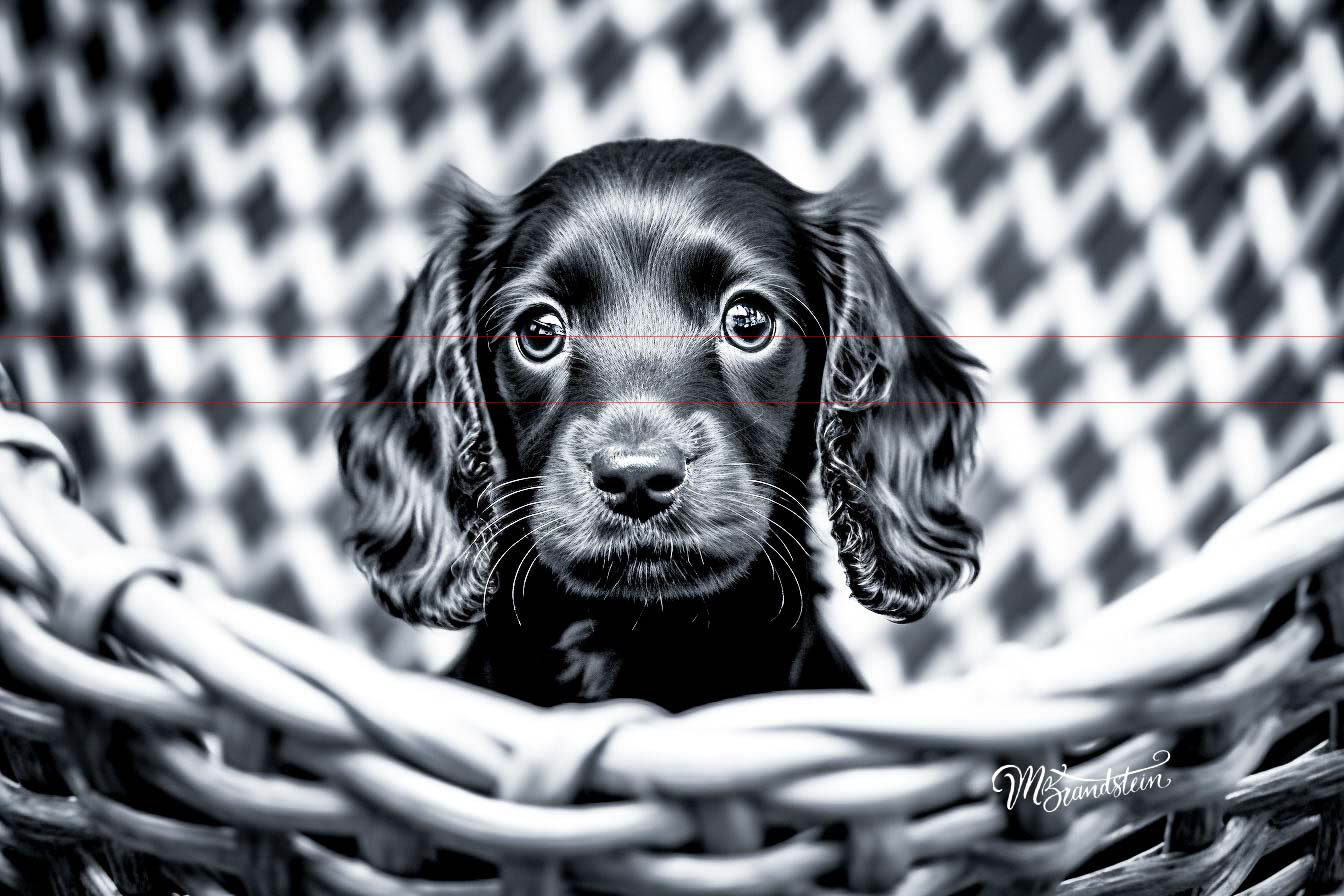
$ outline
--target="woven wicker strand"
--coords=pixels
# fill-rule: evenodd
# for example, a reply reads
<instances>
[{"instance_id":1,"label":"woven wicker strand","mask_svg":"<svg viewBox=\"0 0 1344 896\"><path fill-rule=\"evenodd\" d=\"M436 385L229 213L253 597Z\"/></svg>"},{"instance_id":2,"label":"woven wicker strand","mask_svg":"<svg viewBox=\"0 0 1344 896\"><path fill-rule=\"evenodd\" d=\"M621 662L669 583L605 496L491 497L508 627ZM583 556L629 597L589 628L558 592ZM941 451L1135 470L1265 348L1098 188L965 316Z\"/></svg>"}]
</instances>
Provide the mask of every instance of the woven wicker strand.
<instances>
[{"instance_id":1,"label":"woven wicker strand","mask_svg":"<svg viewBox=\"0 0 1344 896\"><path fill-rule=\"evenodd\" d=\"M840 870L857 891L943 895L983 882L991 892L1132 893L1330 893L1344 884L1340 853L1344 779L1340 713L1344 686L1344 447L1328 447L1242 509L1196 557L1137 588L1048 650L1005 646L968 676L882 693L782 693L736 700L674 716L636 702L541 710L453 681L399 671L295 621L227 596L203 568L121 545L77 504L77 477L60 442L33 418L3 410L0 428L0 646L6 677L0 690L5 776L0 782L0 886L13 891L100 892L416 894L609 892L642 894L834 892L815 883ZM1100 744L1069 772L1084 779L1145 765L1170 750L1169 786L1080 802L1056 814L1024 801L1011 813L990 783L1000 763L1057 765L1085 743ZM500 878L459 883L416 878L426 856L444 848L498 864ZM800 833L767 845L765 827L782 825ZM610 799L575 803L581 792L600 792ZM819 835L840 822L845 839Z\"/></svg>"}]
</instances>

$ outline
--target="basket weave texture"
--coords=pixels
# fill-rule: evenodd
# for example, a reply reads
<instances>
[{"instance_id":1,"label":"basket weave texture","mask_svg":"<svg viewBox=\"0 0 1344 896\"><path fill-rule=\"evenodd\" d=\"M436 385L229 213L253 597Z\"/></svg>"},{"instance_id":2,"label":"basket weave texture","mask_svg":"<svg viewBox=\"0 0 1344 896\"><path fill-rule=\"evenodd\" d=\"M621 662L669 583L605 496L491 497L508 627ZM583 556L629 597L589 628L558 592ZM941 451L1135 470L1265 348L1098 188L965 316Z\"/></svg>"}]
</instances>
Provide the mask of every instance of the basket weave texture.
<instances>
[{"instance_id":1,"label":"basket weave texture","mask_svg":"<svg viewBox=\"0 0 1344 896\"><path fill-rule=\"evenodd\" d=\"M295 621L225 595L202 567L120 544L78 505L78 481L64 447L41 422L15 411L0 411L0 717L6 778L0 782L0 884L15 892L441 894L474 893L834 893L824 883L838 874L852 892L951 894L984 885L989 892L1134 893L1336 893L1344 879L1344 564L1344 445L1326 448L1245 507L1193 558L1112 603L1048 650L1005 647L964 678L916 684L888 693L781 693L732 701L672 717L637 701L540 710L457 682L399 671ZM1155 766L1165 785L1073 799L1064 808L1027 798L1008 809L1004 766L1062 768L1081 780ZM470 883L423 880L426 858L444 849L496 865L499 877Z\"/></svg>"}]
</instances>

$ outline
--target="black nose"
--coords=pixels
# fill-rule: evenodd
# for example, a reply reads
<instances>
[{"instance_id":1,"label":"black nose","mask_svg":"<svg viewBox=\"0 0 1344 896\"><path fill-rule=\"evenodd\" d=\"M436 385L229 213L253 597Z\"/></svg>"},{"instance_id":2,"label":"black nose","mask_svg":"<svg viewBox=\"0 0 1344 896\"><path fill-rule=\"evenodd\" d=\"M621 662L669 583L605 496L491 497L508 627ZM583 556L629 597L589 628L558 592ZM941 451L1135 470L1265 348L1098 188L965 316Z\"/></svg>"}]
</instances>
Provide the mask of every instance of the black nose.
<instances>
[{"instance_id":1,"label":"black nose","mask_svg":"<svg viewBox=\"0 0 1344 896\"><path fill-rule=\"evenodd\" d=\"M685 457L676 447L664 444L641 444L631 446L619 445L606 447L592 455L592 481L596 488L611 496L613 510L644 521L671 505L675 490L685 479Z\"/></svg>"}]
</instances>

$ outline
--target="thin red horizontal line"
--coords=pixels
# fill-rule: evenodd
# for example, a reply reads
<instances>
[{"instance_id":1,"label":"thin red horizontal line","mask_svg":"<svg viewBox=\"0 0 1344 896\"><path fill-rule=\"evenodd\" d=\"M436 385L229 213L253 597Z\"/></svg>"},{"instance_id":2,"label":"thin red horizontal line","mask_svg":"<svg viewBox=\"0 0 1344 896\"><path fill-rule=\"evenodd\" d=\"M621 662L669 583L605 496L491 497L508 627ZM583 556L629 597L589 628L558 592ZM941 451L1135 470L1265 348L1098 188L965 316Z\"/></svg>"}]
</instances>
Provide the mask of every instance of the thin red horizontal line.
<instances>
[{"instance_id":1,"label":"thin red horizontal line","mask_svg":"<svg viewBox=\"0 0 1344 896\"><path fill-rule=\"evenodd\" d=\"M1242 336L1223 334L1124 335L1120 334L974 334L892 335L842 334L831 336L789 334L772 337L782 339L872 338L878 339L1063 339L1166 340L1195 339L1257 339L1286 340L1290 339L1329 340L1344 339L1344 334L1253 334ZM0 335L0 340L30 341L47 340L100 339L152 340L169 339L264 339L287 340L358 339L403 339L426 340L451 339L495 339L501 337L484 335L382 334L201 334L28 334ZM566 339L693 339L720 338L688 334L566 334Z\"/></svg>"},{"instance_id":2,"label":"thin red horizontal line","mask_svg":"<svg viewBox=\"0 0 1344 896\"><path fill-rule=\"evenodd\" d=\"M1207 405L1222 406L1311 406L1344 405L1344 400L1295 401L1105 400L1071 400L1049 401L1017 400L953 401L893 401L871 402L811 401L686 401L664 400L558 401L330 401L248 400L226 401L165 400L147 401L119 400L24 401L27 406L81 406L86 405L189 406L419 406L458 405L521 406L593 406L642 404L684 406L818 406L825 405L862 407L885 406L1037 405L1166 405L1189 406Z\"/></svg>"}]
</instances>

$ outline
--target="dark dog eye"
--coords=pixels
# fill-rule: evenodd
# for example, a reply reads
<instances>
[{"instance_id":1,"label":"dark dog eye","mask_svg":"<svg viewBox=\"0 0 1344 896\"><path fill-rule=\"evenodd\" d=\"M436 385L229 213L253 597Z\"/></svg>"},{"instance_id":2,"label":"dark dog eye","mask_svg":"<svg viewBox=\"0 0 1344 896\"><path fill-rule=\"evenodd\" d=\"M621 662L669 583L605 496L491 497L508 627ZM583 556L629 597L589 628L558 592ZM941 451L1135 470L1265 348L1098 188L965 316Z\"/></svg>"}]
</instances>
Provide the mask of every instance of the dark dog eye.
<instances>
[{"instance_id":1,"label":"dark dog eye","mask_svg":"<svg viewBox=\"0 0 1344 896\"><path fill-rule=\"evenodd\" d=\"M739 298L726 309L723 319L723 333L728 342L742 351L753 352L763 349L775 333L775 321L773 316L763 303L753 298Z\"/></svg>"},{"instance_id":2,"label":"dark dog eye","mask_svg":"<svg viewBox=\"0 0 1344 896\"><path fill-rule=\"evenodd\" d=\"M517 339L520 350L526 358L535 362L543 362L553 357L562 350L565 340L565 331L564 322L558 314L548 309L538 309L522 318L517 327Z\"/></svg>"}]
</instances>

